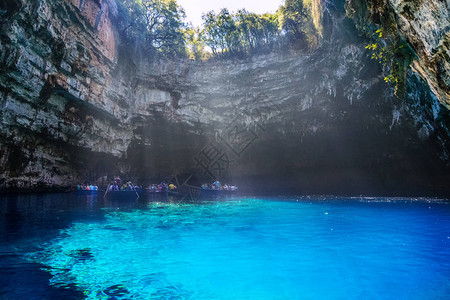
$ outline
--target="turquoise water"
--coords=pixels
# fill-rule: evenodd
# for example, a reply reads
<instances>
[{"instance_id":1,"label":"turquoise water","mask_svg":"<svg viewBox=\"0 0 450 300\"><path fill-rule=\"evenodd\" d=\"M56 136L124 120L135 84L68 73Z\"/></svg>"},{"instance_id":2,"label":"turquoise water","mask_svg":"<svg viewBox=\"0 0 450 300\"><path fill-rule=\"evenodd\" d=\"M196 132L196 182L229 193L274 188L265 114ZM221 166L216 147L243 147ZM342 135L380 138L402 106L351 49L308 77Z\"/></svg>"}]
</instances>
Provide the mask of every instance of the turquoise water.
<instances>
[{"instance_id":1,"label":"turquoise water","mask_svg":"<svg viewBox=\"0 0 450 300\"><path fill-rule=\"evenodd\" d=\"M99 299L385 299L447 299L450 294L450 206L448 202L423 199L398 199L362 198L346 199L324 198L243 198L236 197L212 201L204 201L197 203L155 202L150 200L128 203L94 203L75 210L70 216L71 222L53 230L46 238L31 237L18 241L16 250L27 263L39 266L48 276L48 284L53 288L78 292L74 298ZM88 211L90 217L81 216Z\"/></svg>"}]
</instances>

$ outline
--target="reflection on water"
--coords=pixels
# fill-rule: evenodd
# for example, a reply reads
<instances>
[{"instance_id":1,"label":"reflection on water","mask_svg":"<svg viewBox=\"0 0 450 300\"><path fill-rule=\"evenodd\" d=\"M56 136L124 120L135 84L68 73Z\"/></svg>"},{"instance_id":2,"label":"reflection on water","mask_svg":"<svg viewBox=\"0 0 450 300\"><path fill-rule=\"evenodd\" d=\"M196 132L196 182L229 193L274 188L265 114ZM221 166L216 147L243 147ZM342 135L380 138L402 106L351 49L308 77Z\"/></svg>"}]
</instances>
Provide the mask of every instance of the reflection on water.
<instances>
[{"instance_id":1,"label":"reflection on water","mask_svg":"<svg viewBox=\"0 0 450 300\"><path fill-rule=\"evenodd\" d=\"M20 284L9 281L1 274L2 283L10 284L8 288L2 287L0 295L52 294L77 299L173 299L270 299L327 298L397 298L444 299L450 292L450 209L448 202L423 199L394 199L368 198L342 199L325 197L260 199L238 197L192 203L181 203L175 199L142 199L114 202L99 198L77 198L66 196L44 195L38 196L9 198L1 203L2 221L1 268L7 267L17 278L26 270L34 270L36 282Z\"/></svg>"}]
</instances>

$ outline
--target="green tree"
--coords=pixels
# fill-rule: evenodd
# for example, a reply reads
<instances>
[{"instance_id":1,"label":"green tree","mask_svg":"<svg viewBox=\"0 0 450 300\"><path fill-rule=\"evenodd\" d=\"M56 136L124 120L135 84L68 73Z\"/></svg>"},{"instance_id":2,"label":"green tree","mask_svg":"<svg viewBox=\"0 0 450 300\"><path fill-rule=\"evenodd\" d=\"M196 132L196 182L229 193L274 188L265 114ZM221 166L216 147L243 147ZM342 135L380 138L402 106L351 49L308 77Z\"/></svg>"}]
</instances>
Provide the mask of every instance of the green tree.
<instances>
[{"instance_id":1,"label":"green tree","mask_svg":"<svg viewBox=\"0 0 450 300\"><path fill-rule=\"evenodd\" d=\"M257 24L256 18L257 14L250 13L244 9L242 9L237 12L235 16L238 28L239 28L241 42L241 46L246 52L256 47L256 41L254 35L252 31L254 24Z\"/></svg>"},{"instance_id":2,"label":"green tree","mask_svg":"<svg viewBox=\"0 0 450 300\"><path fill-rule=\"evenodd\" d=\"M271 14L265 13L267 14L263 14L260 18L260 23L261 25L264 42L267 45L271 45L275 44L279 36L279 29L278 14Z\"/></svg>"},{"instance_id":3,"label":"green tree","mask_svg":"<svg viewBox=\"0 0 450 300\"><path fill-rule=\"evenodd\" d=\"M290 45L310 45L316 36L311 16L311 2L306 0L289 0L274 14L255 14L242 9L235 14L229 12L226 8L217 13L210 11L203 15L203 29L188 28L184 22L185 14L183 9L177 4L176 0L115 0L118 2L116 22L125 43L131 44L150 53L155 52L173 55L185 55L187 50L191 59L205 59L208 46L212 53L222 55L248 53L270 50L286 42Z\"/></svg>"},{"instance_id":4,"label":"green tree","mask_svg":"<svg viewBox=\"0 0 450 300\"><path fill-rule=\"evenodd\" d=\"M220 12L217 17L217 24L219 32L222 42L222 52L227 51L232 52L236 52L238 48L239 40L239 33L236 26L233 16L228 10L229 9L224 8Z\"/></svg>"},{"instance_id":5,"label":"green tree","mask_svg":"<svg viewBox=\"0 0 450 300\"><path fill-rule=\"evenodd\" d=\"M311 8L311 2L302 0L286 0L285 5L280 7L279 12L281 19L281 24L285 34L289 42L294 45L310 47L317 45L317 31L312 19Z\"/></svg>"},{"instance_id":6,"label":"green tree","mask_svg":"<svg viewBox=\"0 0 450 300\"><path fill-rule=\"evenodd\" d=\"M190 27L186 29L186 43L187 45L189 58L193 60L205 60L209 57L204 40L204 30L199 28L192 28Z\"/></svg>"},{"instance_id":7,"label":"green tree","mask_svg":"<svg viewBox=\"0 0 450 300\"><path fill-rule=\"evenodd\" d=\"M286 0L284 6L280 7L280 13L282 17L282 26L285 31L297 39L305 39L305 34L303 30L304 24L307 17L307 12L303 5L303 0Z\"/></svg>"},{"instance_id":8,"label":"green tree","mask_svg":"<svg viewBox=\"0 0 450 300\"><path fill-rule=\"evenodd\" d=\"M128 43L133 43L149 52L157 51L165 54L174 55L181 55L185 54L185 34L186 24L184 23L185 15L184 10L177 4L176 0L119 0L118 7L120 17L118 18L119 30Z\"/></svg>"},{"instance_id":9,"label":"green tree","mask_svg":"<svg viewBox=\"0 0 450 300\"><path fill-rule=\"evenodd\" d=\"M238 10L237 14L231 14L227 9L223 9L216 15L213 10L203 16L205 32L205 41L214 53L234 53L232 54L242 53L269 48L275 44L279 35L278 14L269 14L259 15L254 13L250 13L244 9Z\"/></svg>"},{"instance_id":10,"label":"green tree","mask_svg":"<svg viewBox=\"0 0 450 300\"><path fill-rule=\"evenodd\" d=\"M184 31L186 27L184 22L185 16L185 12L176 2L176 0L141 0L145 10L146 36L146 44L155 49L168 53L182 54L185 48Z\"/></svg>"},{"instance_id":11,"label":"green tree","mask_svg":"<svg viewBox=\"0 0 450 300\"><path fill-rule=\"evenodd\" d=\"M204 30L205 34L203 38L206 44L211 50L213 54L217 54L219 52L217 51L221 49L221 36L219 31L219 27L217 25L217 19L218 19L214 12L215 11L210 11L205 14L202 15L203 23Z\"/></svg>"},{"instance_id":12,"label":"green tree","mask_svg":"<svg viewBox=\"0 0 450 300\"><path fill-rule=\"evenodd\" d=\"M205 41L210 48L212 49L213 53L221 52L222 54L226 52L235 52L239 47L239 33L237 29L235 21L232 14L227 10L229 9L224 8L216 15L214 11L210 11L202 16L204 22L205 34Z\"/></svg>"},{"instance_id":13,"label":"green tree","mask_svg":"<svg viewBox=\"0 0 450 300\"><path fill-rule=\"evenodd\" d=\"M146 30L145 27L145 11L141 1L139 0L119 0L115 3L117 3L118 11L118 15L115 21L118 25L119 33L124 43L129 44L141 45L144 43Z\"/></svg>"}]
</instances>

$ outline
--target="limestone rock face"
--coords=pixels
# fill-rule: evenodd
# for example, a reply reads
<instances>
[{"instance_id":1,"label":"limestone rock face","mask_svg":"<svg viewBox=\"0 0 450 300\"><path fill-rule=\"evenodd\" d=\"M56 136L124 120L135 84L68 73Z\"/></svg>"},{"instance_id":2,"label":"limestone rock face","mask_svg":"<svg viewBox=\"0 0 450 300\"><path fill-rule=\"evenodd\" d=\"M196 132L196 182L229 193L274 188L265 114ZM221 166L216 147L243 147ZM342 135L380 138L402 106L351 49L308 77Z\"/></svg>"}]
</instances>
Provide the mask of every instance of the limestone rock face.
<instances>
[{"instance_id":1,"label":"limestone rock face","mask_svg":"<svg viewBox=\"0 0 450 300\"><path fill-rule=\"evenodd\" d=\"M11 0L3 4L0 11L3 15L1 23L2 29L0 45L0 92L2 109L0 149L2 182L4 188L12 187L35 188L71 183L83 178L95 177L106 172L110 165L113 170L130 168L120 165L134 136L132 119L141 114L147 117L154 110L165 110L166 102L171 93L166 90L158 90L158 84L165 86L167 80L158 78L163 74L171 74L171 78L177 76L173 70L162 71L147 64L142 65L152 70L151 77L128 63L126 56L119 65L118 38L110 19L108 6L111 1L102 2L93 0L37 1ZM159 64L159 68L168 68L169 64ZM95 28L95 21L99 15L101 20ZM98 168L97 164L105 165L105 160L107 167ZM103 4L107 8L99 13ZM128 76L131 69L134 77Z\"/></svg>"},{"instance_id":2,"label":"limestone rock face","mask_svg":"<svg viewBox=\"0 0 450 300\"><path fill-rule=\"evenodd\" d=\"M411 68L426 81L441 103L449 109L450 105L450 51L449 47L450 41L450 1L446 0L381 0L346 0L347 13L353 18L360 32L370 33L375 22L394 34L400 37L408 43L408 48L414 51L414 58Z\"/></svg>"},{"instance_id":3,"label":"limestone rock face","mask_svg":"<svg viewBox=\"0 0 450 300\"><path fill-rule=\"evenodd\" d=\"M190 62L182 60L164 60L134 51L121 44L110 15L110 1L88 0L35 1L9 0L0 5L1 22L0 47L0 189L38 189L75 184L79 182L118 175L146 184L177 173L188 172L205 181L217 178L236 183L244 189L271 190L287 189L309 193L383 194L394 193L448 192L449 170L449 135L448 110L439 102L441 95L412 71L408 75L407 100L394 98L392 88L384 83L380 65L371 60L353 25L345 16L343 1L329 1L322 7L323 37L320 48L311 53L274 53L240 59L217 59L206 62Z\"/></svg>"},{"instance_id":4,"label":"limestone rock face","mask_svg":"<svg viewBox=\"0 0 450 300\"><path fill-rule=\"evenodd\" d=\"M426 1L422 0L407 1L403 0L389 0L390 4L397 16L399 30L411 45L417 54L418 59L414 61L413 69L425 79L434 93L447 108L450 109L450 1L444 0L430 0Z\"/></svg>"}]
</instances>

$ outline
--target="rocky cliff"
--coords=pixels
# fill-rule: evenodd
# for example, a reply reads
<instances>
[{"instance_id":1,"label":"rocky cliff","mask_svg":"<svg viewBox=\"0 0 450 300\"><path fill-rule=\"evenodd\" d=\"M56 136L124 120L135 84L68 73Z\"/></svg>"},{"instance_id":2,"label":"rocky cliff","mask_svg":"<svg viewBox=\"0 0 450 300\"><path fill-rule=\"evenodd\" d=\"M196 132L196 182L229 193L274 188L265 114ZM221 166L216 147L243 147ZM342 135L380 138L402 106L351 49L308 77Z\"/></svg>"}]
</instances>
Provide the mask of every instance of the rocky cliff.
<instances>
[{"instance_id":1,"label":"rocky cliff","mask_svg":"<svg viewBox=\"0 0 450 300\"><path fill-rule=\"evenodd\" d=\"M412 69L425 79L433 92L447 109L450 109L450 3L448 0L444 1L407 1L391 0L390 4L394 12L397 16L398 24L401 33L407 40L411 44L417 55L417 59L413 61Z\"/></svg>"},{"instance_id":2,"label":"rocky cliff","mask_svg":"<svg viewBox=\"0 0 450 300\"><path fill-rule=\"evenodd\" d=\"M392 88L383 81L381 67L371 59L351 20L345 18L344 1L323 1L321 20L323 31L321 46L312 53L275 53L238 60L211 60L206 62L170 61L144 55L121 44L121 40L113 26L111 1L87 0L35 1L9 0L1 4L0 65L1 128L0 139L0 183L2 189L20 188L35 189L69 185L86 179L92 180L117 174L145 183L177 173L190 172L203 180L218 178L234 182L247 189L277 190L281 188L308 193L393 194L448 193L450 180L448 113L443 96L423 73L424 80L411 69L408 74L407 98L403 100L394 97Z\"/></svg>"},{"instance_id":3,"label":"rocky cliff","mask_svg":"<svg viewBox=\"0 0 450 300\"><path fill-rule=\"evenodd\" d=\"M360 32L367 32L367 28L375 23L382 26L387 30L393 32L406 42L414 52L414 59L410 67L425 80L443 105L450 109L450 1L432 0L428 1L420 0L348 0L346 4L347 13L353 17Z\"/></svg>"}]
</instances>

